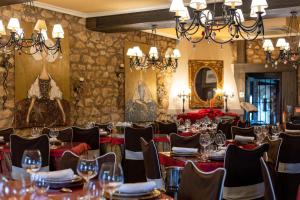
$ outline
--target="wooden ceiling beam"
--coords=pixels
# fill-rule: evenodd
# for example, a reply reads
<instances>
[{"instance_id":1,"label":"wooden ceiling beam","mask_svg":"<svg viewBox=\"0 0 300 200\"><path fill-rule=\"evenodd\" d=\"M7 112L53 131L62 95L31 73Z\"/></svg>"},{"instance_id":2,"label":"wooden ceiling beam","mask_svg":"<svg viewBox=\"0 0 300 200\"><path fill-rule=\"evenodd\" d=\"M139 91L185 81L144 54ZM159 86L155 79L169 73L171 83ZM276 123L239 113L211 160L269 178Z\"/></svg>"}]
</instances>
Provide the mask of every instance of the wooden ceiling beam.
<instances>
[{"instance_id":1,"label":"wooden ceiling beam","mask_svg":"<svg viewBox=\"0 0 300 200\"><path fill-rule=\"evenodd\" d=\"M28 0L1 0L0 3L0 7L5 6L11 5L14 4L18 4L28 2Z\"/></svg>"},{"instance_id":2,"label":"wooden ceiling beam","mask_svg":"<svg viewBox=\"0 0 300 200\"><path fill-rule=\"evenodd\" d=\"M169 9L159 9L161 10L156 10L124 14L98 17L87 18L86 22L86 26L89 30L112 33L113 32L121 32L141 30L151 29L151 25L156 25L160 28L169 28L175 26L174 13L169 12ZM290 16L290 12L293 10L300 11L300 0L287 0L289 1L281 0L268 0L269 6L267 10L268 15L264 17L266 18L285 17ZM245 13L250 13L251 0L243 1L241 8ZM222 3L217 3L215 7L216 16L222 16ZM207 9L213 10L215 5L209 4ZM190 10L191 17L194 13ZM244 17L249 20L249 15Z\"/></svg>"}]
</instances>

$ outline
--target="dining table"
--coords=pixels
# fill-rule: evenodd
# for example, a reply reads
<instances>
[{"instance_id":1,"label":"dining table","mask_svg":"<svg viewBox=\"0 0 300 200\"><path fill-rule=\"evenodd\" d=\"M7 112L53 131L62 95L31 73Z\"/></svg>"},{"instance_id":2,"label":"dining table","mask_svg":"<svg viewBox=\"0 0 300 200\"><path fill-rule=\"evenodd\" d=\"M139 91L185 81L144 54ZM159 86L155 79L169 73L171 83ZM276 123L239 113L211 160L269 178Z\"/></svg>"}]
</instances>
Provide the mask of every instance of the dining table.
<instances>
[{"instance_id":1,"label":"dining table","mask_svg":"<svg viewBox=\"0 0 300 200\"><path fill-rule=\"evenodd\" d=\"M59 190L48 189L47 191L43 193L39 193L37 189L35 192L28 193L30 192L25 193L27 194L22 194L22 199L25 200L29 200L33 199L40 200L79 200L84 198L81 198L87 195L87 189L83 189L82 185L81 187L71 188L63 188ZM99 183L100 182L93 182L92 180L93 184L93 189L90 189L89 194L90 200L96 200L100 199L102 193L102 189ZM21 181L9 180L5 185L7 188L21 191L22 187L22 185ZM161 191L159 196L155 198L150 198L153 200L172 200L174 199ZM12 195L6 194L5 199L10 199L8 198L15 199L12 197L17 197ZM128 200L135 200L138 198L134 197L129 197L125 199ZM29 184L27 181L26 185L28 186ZM109 199L107 195L107 199ZM23 185L24 187L24 182Z\"/></svg>"}]
</instances>

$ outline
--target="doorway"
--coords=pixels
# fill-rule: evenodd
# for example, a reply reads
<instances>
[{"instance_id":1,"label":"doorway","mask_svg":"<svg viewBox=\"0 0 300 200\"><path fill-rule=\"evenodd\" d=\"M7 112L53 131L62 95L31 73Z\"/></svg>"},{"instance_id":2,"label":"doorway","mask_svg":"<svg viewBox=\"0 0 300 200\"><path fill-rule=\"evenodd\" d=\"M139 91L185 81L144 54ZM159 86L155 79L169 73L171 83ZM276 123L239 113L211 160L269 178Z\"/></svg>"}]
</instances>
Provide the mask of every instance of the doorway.
<instances>
[{"instance_id":1,"label":"doorway","mask_svg":"<svg viewBox=\"0 0 300 200\"><path fill-rule=\"evenodd\" d=\"M281 115L281 74L279 73L247 73L246 76L246 101L256 106L259 112L252 113L245 118L250 118L246 120L249 121L251 125L258 125L275 124L281 121L280 117Z\"/></svg>"}]
</instances>

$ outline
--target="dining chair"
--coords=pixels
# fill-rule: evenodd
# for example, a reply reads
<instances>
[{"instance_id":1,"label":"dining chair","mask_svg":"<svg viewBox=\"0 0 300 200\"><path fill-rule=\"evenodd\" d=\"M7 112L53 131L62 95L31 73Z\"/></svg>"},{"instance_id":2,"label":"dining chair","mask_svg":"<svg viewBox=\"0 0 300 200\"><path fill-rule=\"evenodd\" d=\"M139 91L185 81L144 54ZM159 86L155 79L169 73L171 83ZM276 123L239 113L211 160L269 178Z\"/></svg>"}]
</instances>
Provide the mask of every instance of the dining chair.
<instances>
[{"instance_id":1,"label":"dining chair","mask_svg":"<svg viewBox=\"0 0 300 200\"><path fill-rule=\"evenodd\" d=\"M41 171L49 171L50 157L49 139L46 135L42 135L36 138L30 139L24 138L13 133L10 137L10 146L12 165L12 174L11 174L13 179L17 179L20 177L20 173L26 176L28 175L22 167L22 157L25 150L31 150L36 149L40 151L41 152L42 162L42 166L40 170Z\"/></svg>"},{"instance_id":2,"label":"dining chair","mask_svg":"<svg viewBox=\"0 0 300 200\"><path fill-rule=\"evenodd\" d=\"M57 139L63 142L72 142L73 140L73 131L72 127L66 127L68 128L61 129L57 132L59 132Z\"/></svg>"},{"instance_id":3,"label":"dining chair","mask_svg":"<svg viewBox=\"0 0 300 200\"><path fill-rule=\"evenodd\" d=\"M256 136L254 132L254 127L245 128L241 128L236 126L232 126L231 128L232 138L234 139L236 135L248 137L252 137L256 138Z\"/></svg>"},{"instance_id":4,"label":"dining chair","mask_svg":"<svg viewBox=\"0 0 300 200\"><path fill-rule=\"evenodd\" d=\"M155 122L157 126L157 129L159 130L157 130L159 134L166 134L168 135L172 133L177 133L177 124L173 122L166 122L159 121Z\"/></svg>"},{"instance_id":5,"label":"dining chair","mask_svg":"<svg viewBox=\"0 0 300 200\"><path fill-rule=\"evenodd\" d=\"M72 127L73 131L73 142L85 143L89 145L91 149L90 151L89 149L89 154L94 154L95 156L99 156L101 152L100 151L99 133L99 129L98 127L86 128Z\"/></svg>"},{"instance_id":6,"label":"dining chair","mask_svg":"<svg viewBox=\"0 0 300 200\"><path fill-rule=\"evenodd\" d=\"M181 136L177 134L173 133L171 135L170 133L170 138L171 148L174 147L179 147L192 148L196 148L200 149L201 147L199 142L200 134L196 134L191 136Z\"/></svg>"},{"instance_id":7,"label":"dining chair","mask_svg":"<svg viewBox=\"0 0 300 200\"><path fill-rule=\"evenodd\" d=\"M99 129L103 129L104 131L111 132L111 131L108 127L113 124L110 122L106 122L108 123L95 123L95 126L99 128Z\"/></svg>"},{"instance_id":8,"label":"dining chair","mask_svg":"<svg viewBox=\"0 0 300 200\"><path fill-rule=\"evenodd\" d=\"M272 177L270 173L269 168L263 158L260 158L261 167L265 190L264 195L264 199L267 200L277 200L275 190L273 186L273 182Z\"/></svg>"},{"instance_id":9,"label":"dining chair","mask_svg":"<svg viewBox=\"0 0 300 200\"><path fill-rule=\"evenodd\" d=\"M125 142L124 146L125 150L123 158L123 165L125 182L128 183L143 182L147 181L145 173L144 159L141 145L140 140L142 137L145 141L150 142L153 138L153 128L154 127L150 126L145 128L140 128L126 127L125 130Z\"/></svg>"},{"instance_id":10,"label":"dining chair","mask_svg":"<svg viewBox=\"0 0 300 200\"><path fill-rule=\"evenodd\" d=\"M0 136L2 136L4 140L4 142L9 142L10 140L10 135L13 134L14 134L14 128L8 128L0 130Z\"/></svg>"},{"instance_id":11,"label":"dining chair","mask_svg":"<svg viewBox=\"0 0 300 200\"><path fill-rule=\"evenodd\" d=\"M233 122L230 120L225 121L223 123L223 121L218 123L217 128L217 132L221 130L223 133L224 134L226 135L226 139L232 139L231 129L232 125Z\"/></svg>"},{"instance_id":12,"label":"dining chair","mask_svg":"<svg viewBox=\"0 0 300 200\"><path fill-rule=\"evenodd\" d=\"M80 156L76 154L71 151L67 150L62 155L60 162L60 167L59 167L61 170L66 169L72 169L76 175L77 174L77 164ZM106 162L116 163L116 155L114 152L110 152L106 154L98 157L96 158L98 162L99 170L100 171L102 164Z\"/></svg>"},{"instance_id":13,"label":"dining chair","mask_svg":"<svg viewBox=\"0 0 300 200\"><path fill-rule=\"evenodd\" d=\"M203 172L199 170L195 164L191 161L187 161L187 162L182 173L180 187L179 185L178 200L221 200L224 186L224 182L226 175L226 170L223 168L219 168L211 172Z\"/></svg>"},{"instance_id":14,"label":"dining chair","mask_svg":"<svg viewBox=\"0 0 300 200\"><path fill-rule=\"evenodd\" d=\"M275 171L275 167L278 159L279 150L282 143L282 139L281 138L275 139L270 138L270 136L266 136L263 142L269 144L269 148L266 154L266 158L265 159L268 165L271 165L274 169Z\"/></svg>"},{"instance_id":15,"label":"dining chair","mask_svg":"<svg viewBox=\"0 0 300 200\"><path fill-rule=\"evenodd\" d=\"M289 122L287 124L286 122L285 133L296 135L300 135L300 124L296 124Z\"/></svg>"},{"instance_id":16,"label":"dining chair","mask_svg":"<svg viewBox=\"0 0 300 200\"><path fill-rule=\"evenodd\" d=\"M278 159L276 166L277 172L277 181L278 195L279 199L296 199L297 191L298 187L300 184L300 144L300 136L292 135L285 133L281 133L279 137L282 138L282 143L279 150Z\"/></svg>"},{"instance_id":17,"label":"dining chair","mask_svg":"<svg viewBox=\"0 0 300 200\"><path fill-rule=\"evenodd\" d=\"M252 150L243 149L235 145L228 145L224 160L224 166L227 172L227 173L224 185L223 199L259 199L264 197L264 183L262 174L261 169L260 159L263 155L268 149L268 144L264 144Z\"/></svg>"},{"instance_id":18,"label":"dining chair","mask_svg":"<svg viewBox=\"0 0 300 200\"><path fill-rule=\"evenodd\" d=\"M148 181L153 181L156 183L156 187L159 189L164 189L164 182L162 178L162 174L160 166L159 158L157 149L155 144L153 140L152 140L149 142L146 141L142 138L140 138L141 144L142 149L143 153L144 160L145 172L147 180Z\"/></svg>"}]
</instances>

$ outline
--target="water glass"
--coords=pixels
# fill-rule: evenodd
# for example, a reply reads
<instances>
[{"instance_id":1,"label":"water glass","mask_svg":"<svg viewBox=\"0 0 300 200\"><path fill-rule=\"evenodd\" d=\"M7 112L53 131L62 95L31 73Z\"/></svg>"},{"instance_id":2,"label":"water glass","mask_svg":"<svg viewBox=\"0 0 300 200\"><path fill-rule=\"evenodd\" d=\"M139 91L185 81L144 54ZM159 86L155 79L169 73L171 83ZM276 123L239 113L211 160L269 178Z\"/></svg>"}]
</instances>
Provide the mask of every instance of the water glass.
<instances>
[{"instance_id":1,"label":"water glass","mask_svg":"<svg viewBox=\"0 0 300 200\"><path fill-rule=\"evenodd\" d=\"M199 141L200 145L203 146L204 152L204 156L203 156L206 161L207 158L206 151L206 147L210 145L212 142L212 140L209 134L207 133L203 134L200 134Z\"/></svg>"},{"instance_id":2,"label":"water glass","mask_svg":"<svg viewBox=\"0 0 300 200\"><path fill-rule=\"evenodd\" d=\"M110 200L112 200L112 196L115 191L122 185L124 181L124 177L122 168L120 164L111 162L107 162L102 164L99 175L99 180L104 192L108 192L110 196Z\"/></svg>"},{"instance_id":3,"label":"water glass","mask_svg":"<svg viewBox=\"0 0 300 200\"><path fill-rule=\"evenodd\" d=\"M34 176L33 174L33 179L36 193L39 195L44 195L48 190L50 186L49 187L49 182L46 181L45 178L36 174Z\"/></svg>"},{"instance_id":4,"label":"water glass","mask_svg":"<svg viewBox=\"0 0 300 200\"><path fill-rule=\"evenodd\" d=\"M107 128L110 132L111 135L114 127L114 123L109 123L107 127Z\"/></svg>"},{"instance_id":5,"label":"water glass","mask_svg":"<svg viewBox=\"0 0 300 200\"><path fill-rule=\"evenodd\" d=\"M49 135L51 139L51 141L50 141L52 145L51 144L51 149L55 149L57 147L55 143L57 140L58 134L59 136L59 131L56 129L51 129L49 133Z\"/></svg>"},{"instance_id":6,"label":"water glass","mask_svg":"<svg viewBox=\"0 0 300 200\"><path fill-rule=\"evenodd\" d=\"M41 134L41 132L39 128L32 128L31 136L34 138L36 138L40 136Z\"/></svg>"},{"instance_id":7,"label":"water glass","mask_svg":"<svg viewBox=\"0 0 300 200\"><path fill-rule=\"evenodd\" d=\"M220 150L220 146L221 147L225 144L226 140L226 137L224 133L223 135L223 133L220 129L219 132L215 135L214 140L217 145L219 150Z\"/></svg>"}]
</instances>

